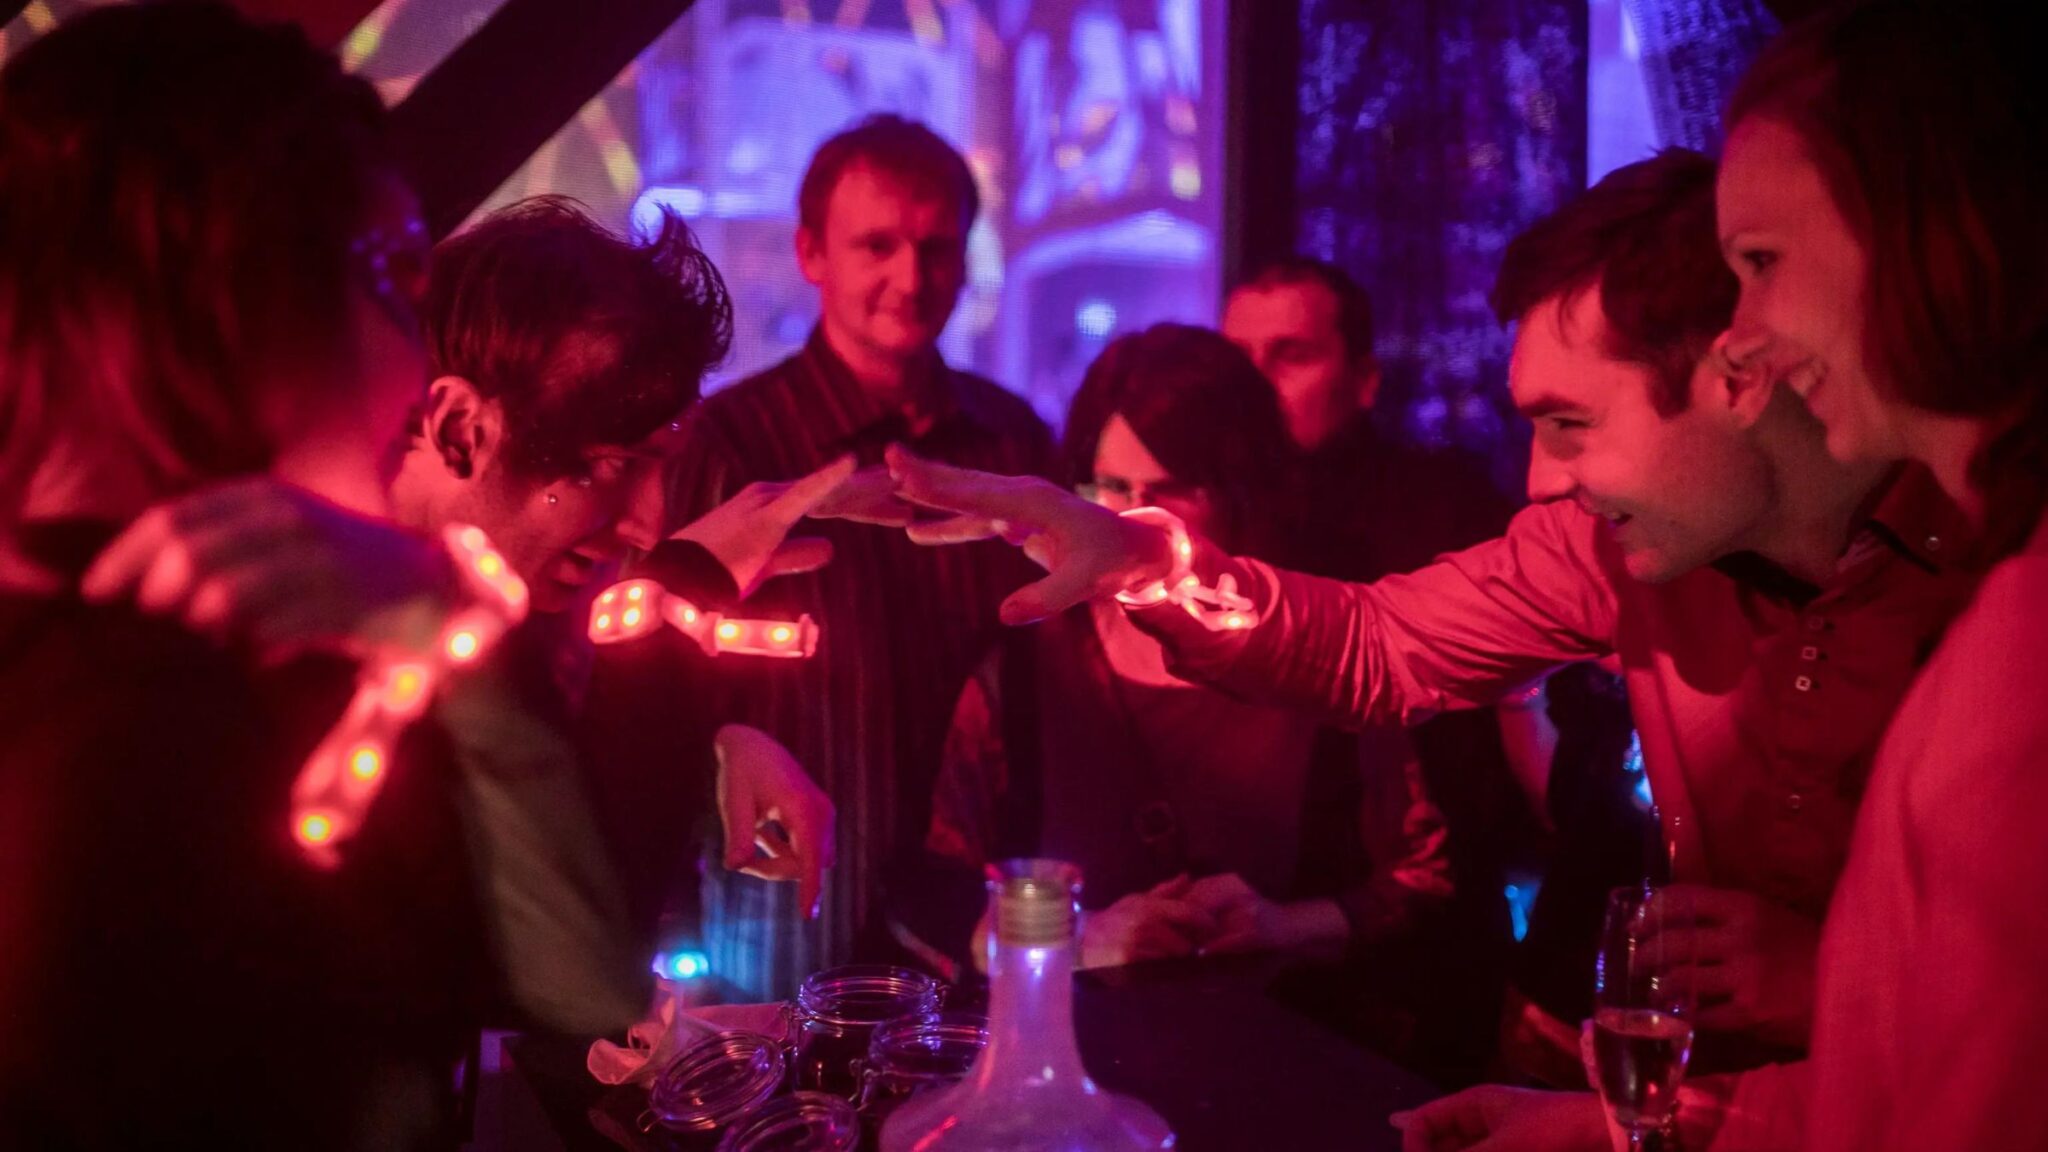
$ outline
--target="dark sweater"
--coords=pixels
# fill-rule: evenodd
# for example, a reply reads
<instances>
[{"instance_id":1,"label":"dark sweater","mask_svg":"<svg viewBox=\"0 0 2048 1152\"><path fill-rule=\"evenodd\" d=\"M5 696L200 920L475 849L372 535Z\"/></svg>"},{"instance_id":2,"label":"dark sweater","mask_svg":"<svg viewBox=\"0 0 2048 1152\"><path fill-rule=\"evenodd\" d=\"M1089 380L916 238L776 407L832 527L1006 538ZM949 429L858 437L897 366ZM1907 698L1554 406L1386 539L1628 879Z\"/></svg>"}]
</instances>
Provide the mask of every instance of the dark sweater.
<instances>
[{"instance_id":1,"label":"dark sweater","mask_svg":"<svg viewBox=\"0 0 2048 1152\"><path fill-rule=\"evenodd\" d=\"M311 659L268 671L169 624L66 597L0 597L0 1022L0 1147L418 1147L446 1143L450 1072L490 993L444 741L432 725L418 725L397 751L387 785L336 872L320 872L302 860L288 833L288 791L300 764L340 713L354 685L352 665Z\"/></svg>"}]
</instances>

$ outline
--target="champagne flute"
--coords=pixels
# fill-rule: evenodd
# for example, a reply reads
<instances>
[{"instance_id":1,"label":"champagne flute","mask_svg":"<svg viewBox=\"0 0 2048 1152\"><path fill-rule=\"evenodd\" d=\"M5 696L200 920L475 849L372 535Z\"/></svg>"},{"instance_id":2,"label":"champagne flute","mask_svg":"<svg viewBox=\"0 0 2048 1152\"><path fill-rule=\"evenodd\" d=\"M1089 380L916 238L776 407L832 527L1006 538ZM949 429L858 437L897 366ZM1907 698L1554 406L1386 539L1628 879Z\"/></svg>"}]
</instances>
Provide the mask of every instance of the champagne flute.
<instances>
[{"instance_id":1,"label":"champagne flute","mask_svg":"<svg viewBox=\"0 0 2048 1152\"><path fill-rule=\"evenodd\" d=\"M1663 931L1668 921L1675 925L1684 920L1672 906L1673 894L1643 886L1615 889L1609 899L1596 971L1594 1034L1594 1057L1600 1093L1615 1122L1628 1133L1630 1150L1642 1149L1647 1135L1661 1130L1672 1117L1692 1045L1695 1003L1692 978L1692 957L1676 954L1691 933Z\"/></svg>"}]
</instances>

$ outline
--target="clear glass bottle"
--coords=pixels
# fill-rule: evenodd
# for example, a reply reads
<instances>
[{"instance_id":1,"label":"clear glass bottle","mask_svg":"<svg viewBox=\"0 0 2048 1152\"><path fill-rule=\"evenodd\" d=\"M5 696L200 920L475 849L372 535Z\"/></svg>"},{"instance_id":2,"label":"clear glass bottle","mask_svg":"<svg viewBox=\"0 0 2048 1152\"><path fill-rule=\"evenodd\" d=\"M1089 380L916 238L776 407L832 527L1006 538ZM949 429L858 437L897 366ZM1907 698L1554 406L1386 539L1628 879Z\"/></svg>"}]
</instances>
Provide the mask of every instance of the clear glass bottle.
<instances>
[{"instance_id":1,"label":"clear glass bottle","mask_svg":"<svg viewBox=\"0 0 2048 1152\"><path fill-rule=\"evenodd\" d=\"M914 1097L900 1106L882 1127L881 1152L1128 1152L1174 1148L1176 1139L1162 1119L1142 1102L1102 1090L1087 1076L1079 1055L1072 1019L1072 989L1081 874L1074 865L1050 860L1006 861L991 881L989 1045L961 1084Z\"/></svg>"},{"instance_id":2,"label":"clear glass bottle","mask_svg":"<svg viewBox=\"0 0 2048 1152\"><path fill-rule=\"evenodd\" d=\"M858 1117L852 1104L834 1095L801 1091L772 1102L728 1128L715 1152L856 1152L861 1134Z\"/></svg>"},{"instance_id":3,"label":"clear glass bottle","mask_svg":"<svg viewBox=\"0 0 2048 1152\"><path fill-rule=\"evenodd\" d=\"M905 968L875 965L849 965L812 974L800 985L793 1019L795 1088L824 1092L852 1100L859 1092L858 1062L866 1056L873 1033L879 1024L907 1015L927 1015L937 1011L940 999L939 986L930 976Z\"/></svg>"}]
</instances>

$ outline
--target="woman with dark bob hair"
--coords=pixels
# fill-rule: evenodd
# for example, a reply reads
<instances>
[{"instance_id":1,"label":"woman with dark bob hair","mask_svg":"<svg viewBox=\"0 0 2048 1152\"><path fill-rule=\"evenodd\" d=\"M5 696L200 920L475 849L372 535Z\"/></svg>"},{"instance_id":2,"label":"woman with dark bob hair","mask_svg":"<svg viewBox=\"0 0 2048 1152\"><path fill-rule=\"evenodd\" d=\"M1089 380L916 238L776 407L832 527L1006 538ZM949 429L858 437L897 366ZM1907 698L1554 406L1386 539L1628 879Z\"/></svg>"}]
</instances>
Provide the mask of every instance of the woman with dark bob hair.
<instances>
[{"instance_id":1,"label":"woman with dark bob hair","mask_svg":"<svg viewBox=\"0 0 2048 1152\"><path fill-rule=\"evenodd\" d=\"M959 966L967 961L981 865L1007 856L1044 854L1075 861L1086 876L1082 964L1094 966L1209 952L1271 950L1352 962L1341 989L1374 991L1371 1006L1344 1004L1345 1021L1403 1049L1398 1053L1441 1069L1454 1039L1417 991L1428 955L1452 918L1454 881L1442 816L1424 793L1420 766L1404 733L1340 734L1283 709L1248 704L1172 676L1161 643L1135 627L1117 605L1083 605L1009 637L962 690L945 752L929 846L938 876L960 876L958 900L902 910L898 936L908 930ZM1156 505L1232 551L1284 562L1298 550L1299 461L1272 385L1239 349L1212 330L1166 323L1114 341L1089 368L1071 406L1060 455L1066 483L1111 510ZM1490 1016L1458 1038L1490 1033Z\"/></svg>"}]
</instances>

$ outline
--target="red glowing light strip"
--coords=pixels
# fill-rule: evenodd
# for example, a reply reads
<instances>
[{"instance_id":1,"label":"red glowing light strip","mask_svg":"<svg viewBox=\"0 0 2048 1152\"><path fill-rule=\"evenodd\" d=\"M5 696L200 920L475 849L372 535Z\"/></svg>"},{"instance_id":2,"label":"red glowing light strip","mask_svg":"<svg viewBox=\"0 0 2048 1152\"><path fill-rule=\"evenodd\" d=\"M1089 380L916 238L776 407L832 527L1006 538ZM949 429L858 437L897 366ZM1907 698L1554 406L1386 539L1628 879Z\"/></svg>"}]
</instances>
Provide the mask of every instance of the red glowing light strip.
<instances>
[{"instance_id":1,"label":"red glowing light strip","mask_svg":"<svg viewBox=\"0 0 2048 1152\"><path fill-rule=\"evenodd\" d=\"M482 658L506 632L524 618L528 604L527 588L479 529L457 524L443 534L465 584L477 602L448 620L430 658L387 658L366 662L358 678L358 688L342 718L315 749L293 784L291 825L294 838L314 864L331 868L339 863L338 847L358 831L388 772L389 758L406 726L423 712L441 678Z\"/></svg>"},{"instance_id":2,"label":"red glowing light strip","mask_svg":"<svg viewBox=\"0 0 2048 1152\"><path fill-rule=\"evenodd\" d=\"M1183 522L1171 513L1158 507L1143 507L1124 511L1121 515L1164 530L1168 535L1174 563L1168 576L1138 589L1117 593L1116 599L1127 606L1144 607L1171 602L1212 631L1240 631L1255 627L1261 618L1251 600L1239 594L1234 577L1227 573L1219 577L1216 587L1205 586L1193 572L1193 544Z\"/></svg>"},{"instance_id":3,"label":"red glowing light strip","mask_svg":"<svg viewBox=\"0 0 2048 1152\"><path fill-rule=\"evenodd\" d=\"M688 601L672 594L654 581L642 578L622 582L603 592L593 604L589 637L597 644L610 644L638 638L666 623L690 638L711 655L732 654L799 660L814 655L821 630L807 613L795 621L744 619L701 610Z\"/></svg>"}]
</instances>

